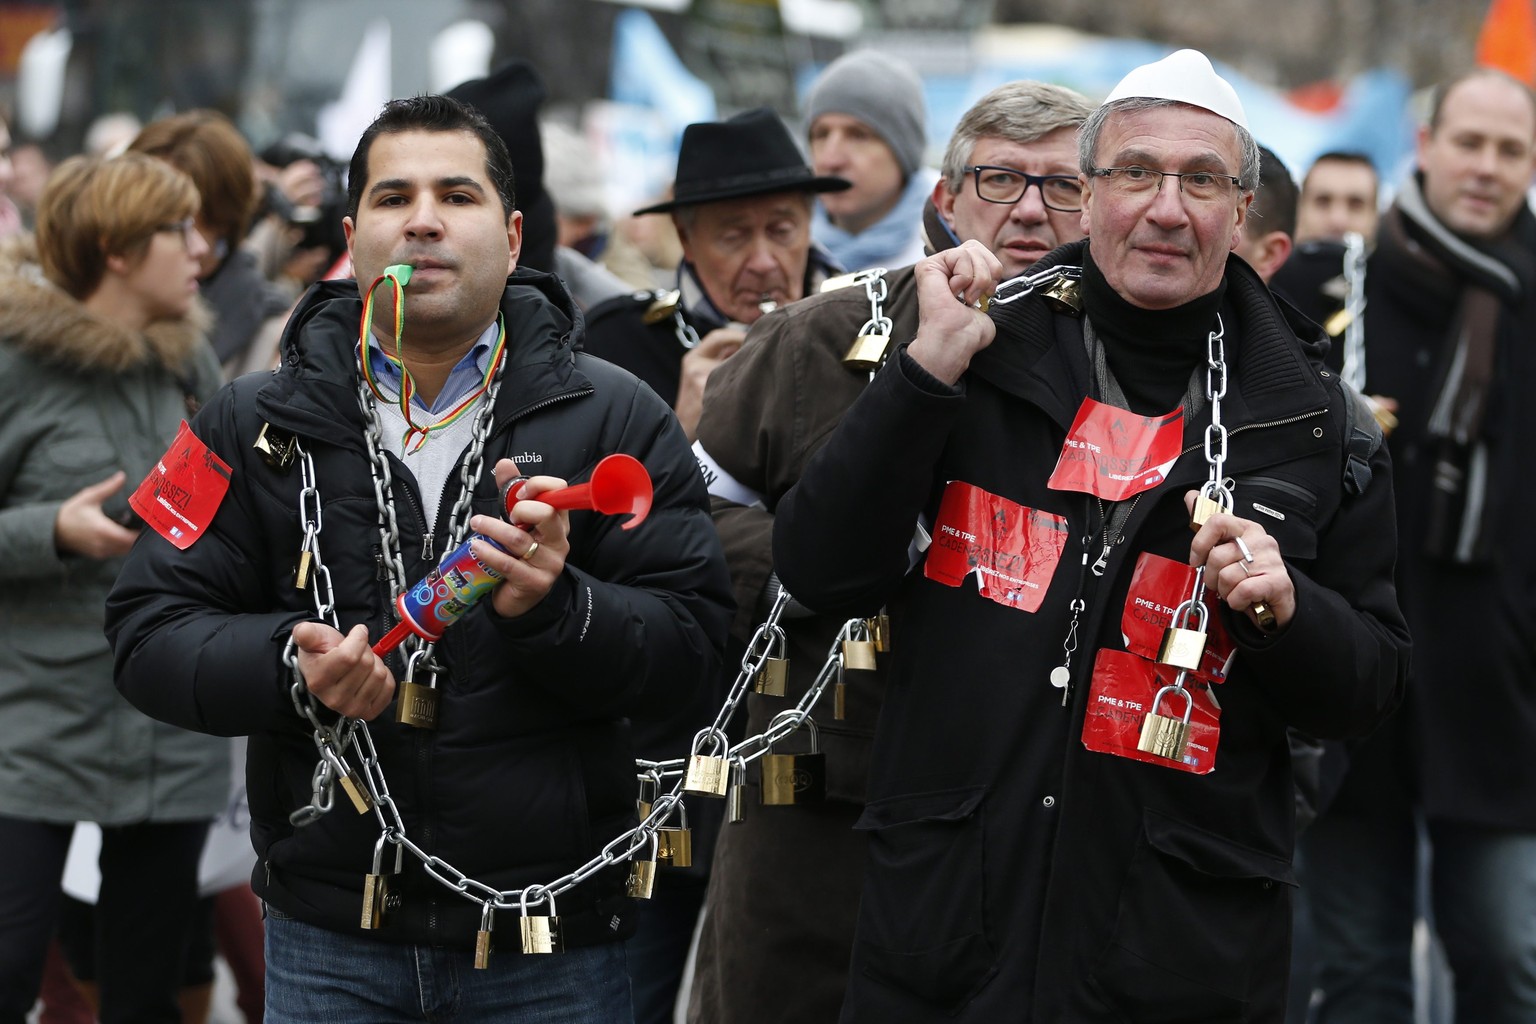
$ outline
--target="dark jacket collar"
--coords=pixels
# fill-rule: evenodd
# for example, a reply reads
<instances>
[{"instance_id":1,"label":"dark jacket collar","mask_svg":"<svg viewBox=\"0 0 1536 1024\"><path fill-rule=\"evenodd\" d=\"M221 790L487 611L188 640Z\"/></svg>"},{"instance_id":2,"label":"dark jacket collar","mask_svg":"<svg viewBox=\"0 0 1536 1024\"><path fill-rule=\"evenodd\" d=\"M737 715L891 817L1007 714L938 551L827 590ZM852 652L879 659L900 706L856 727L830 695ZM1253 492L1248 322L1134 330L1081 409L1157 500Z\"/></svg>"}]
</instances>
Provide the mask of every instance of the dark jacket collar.
<instances>
[{"instance_id":1,"label":"dark jacket collar","mask_svg":"<svg viewBox=\"0 0 1536 1024\"><path fill-rule=\"evenodd\" d=\"M1325 408L1330 396L1317 372L1328 343L1321 330L1291 306L1277 301L1254 271L1238 257L1229 257L1226 270L1227 293L1222 309L1231 379L1224 418L1230 425L1266 422ZM1006 390L1037 403L1065 426L1069 425L1086 390L1089 366L1081 344L1063 344L1080 336L1080 324L1073 318L1053 312L1041 299L1032 296L993 309L993 317L999 328L996 340L972 361L972 371ZM1052 266L1081 266L1087 240L1060 246L1034 265L1031 274Z\"/></svg>"},{"instance_id":2,"label":"dark jacket collar","mask_svg":"<svg viewBox=\"0 0 1536 1024\"><path fill-rule=\"evenodd\" d=\"M296 433L362 449L363 417L356 398L359 374L356 353L362 305L355 280L319 282L308 291L289 320L281 342L282 364L257 394L257 409L268 422ZM507 333L506 361L492 430L543 402L592 390L591 382L575 368L574 352L585 324L578 309L556 276L519 267L508 280L501 306ZM348 429L337 431L338 422Z\"/></svg>"}]
</instances>

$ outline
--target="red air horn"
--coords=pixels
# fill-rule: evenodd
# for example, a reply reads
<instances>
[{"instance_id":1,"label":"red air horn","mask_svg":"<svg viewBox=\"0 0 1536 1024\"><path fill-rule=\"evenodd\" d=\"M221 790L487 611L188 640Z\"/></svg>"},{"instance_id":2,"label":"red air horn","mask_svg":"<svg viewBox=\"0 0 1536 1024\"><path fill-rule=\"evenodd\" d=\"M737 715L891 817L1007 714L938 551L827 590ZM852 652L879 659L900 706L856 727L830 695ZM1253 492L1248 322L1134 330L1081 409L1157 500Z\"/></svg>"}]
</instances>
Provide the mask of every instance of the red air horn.
<instances>
[{"instance_id":1,"label":"red air horn","mask_svg":"<svg viewBox=\"0 0 1536 1024\"><path fill-rule=\"evenodd\" d=\"M430 574L397 598L396 609L401 621L373 646L374 653L383 658L395 649L407 636L414 635L433 643L442 636L444 630L492 590L504 577L474 556L470 543L477 537L498 548L494 541L475 533L444 557ZM631 514L621 528L628 530L640 524L650 512L653 496L652 482L642 463L629 455L615 454L603 458L594 469L590 482L548 491L533 498L561 510L586 510L609 514ZM503 493L503 505L509 518L512 506L517 502L526 480L520 477L510 481Z\"/></svg>"},{"instance_id":2,"label":"red air horn","mask_svg":"<svg viewBox=\"0 0 1536 1024\"><path fill-rule=\"evenodd\" d=\"M609 515L630 514L631 518L620 526L625 530L634 529L648 516L653 498L652 482L643 464L629 455L613 454L602 459L595 467L590 482L569 486L540 494L533 499L550 505L558 510L576 510L595 511ZM505 512L510 516L512 506L520 499L524 478L514 478L503 493Z\"/></svg>"}]
</instances>

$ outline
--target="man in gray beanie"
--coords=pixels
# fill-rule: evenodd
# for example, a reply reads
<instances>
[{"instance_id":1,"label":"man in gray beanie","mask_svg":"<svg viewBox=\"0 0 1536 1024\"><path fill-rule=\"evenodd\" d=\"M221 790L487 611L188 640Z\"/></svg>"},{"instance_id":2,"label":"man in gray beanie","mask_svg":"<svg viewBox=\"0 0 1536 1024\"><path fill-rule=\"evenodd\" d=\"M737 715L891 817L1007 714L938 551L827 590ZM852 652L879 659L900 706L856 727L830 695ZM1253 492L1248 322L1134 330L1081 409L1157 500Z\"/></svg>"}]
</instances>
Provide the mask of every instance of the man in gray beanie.
<instances>
[{"instance_id":1,"label":"man in gray beanie","mask_svg":"<svg viewBox=\"0 0 1536 1024\"><path fill-rule=\"evenodd\" d=\"M812 226L812 236L849 270L878 266L901 267L923 257L920 229L922 209L937 174L920 172L925 148L926 110L921 79L909 66L881 53L863 49L840 57L825 69L807 94L804 112L813 167L818 174L841 176L854 184L848 191L822 195Z\"/></svg>"}]
</instances>

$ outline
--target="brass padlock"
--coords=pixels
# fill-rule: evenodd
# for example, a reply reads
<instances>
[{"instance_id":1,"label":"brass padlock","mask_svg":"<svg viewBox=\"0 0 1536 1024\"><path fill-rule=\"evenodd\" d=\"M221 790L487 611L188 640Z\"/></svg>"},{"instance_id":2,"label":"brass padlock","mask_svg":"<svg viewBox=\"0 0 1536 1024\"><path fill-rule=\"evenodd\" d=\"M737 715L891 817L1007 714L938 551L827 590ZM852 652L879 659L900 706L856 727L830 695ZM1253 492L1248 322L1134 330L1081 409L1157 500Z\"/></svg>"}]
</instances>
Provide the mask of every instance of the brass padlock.
<instances>
[{"instance_id":1,"label":"brass padlock","mask_svg":"<svg viewBox=\"0 0 1536 1024\"><path fill-rule=\"evenodd\" d=\"M520 907L522 914L519 921L522 949L525 954L545 954L564 951L558 928L558 922L553 895L544 890L540 890L542 898L534 903L548 901L550 911L548 916L529 915L528 889L523 891Z\"/></svg>"},{"instance_id":2,"label":"brass padlock","mask_svg":"<svg viewBox=\"0 0 1536 1024\"><path fill-rule=\"evenodd\" d=\"M309 576L313 558L311 551L307 546L300 554L295 574L295 589L302 591L308 588Z\"/></svg>"},{"instance_id":3,"label":"brass padlock","mask_svg":"<svg viewBox=\"0 0 1536 1024\"><path fill-rule=\"evenodd\" d=\"M293 463L297 450L297 437L272 428L270 423L263 423L256 439L252 446L268 466L279 471L286 471Z\"/></svg>"},{"instance_id":4,"label":"brass padlock","mask_svg":"<svg viewBox=\"0 0 1536 1024\"><path fill-rule=\"evenodd\" d=\"M787 680L788 660L786 656L787 638L781 627L773 626L768 648L754 682L754 691L764 695L782 697L787 693Z\"/></svg>"},{"instance_id":5,"label":"brass padlock","mask_svg":"<svg viewBox=\"0 0 1536 1024\"><path fill-rule=\"evenodd\" d=\"M639 781L639 791L636 804L637 808L637 815L640 821L644 822L651 814L656 796L659 792L660 782L659 777L653 773L642 777Z\"/></svg>"},{"instance_id":6,"label":"brass padlock","mask_svg":"<svg viewBox=\"0 0 1536 1024\"><path fill-rule=\"evenodd\" d=\"M819 751L819 735L813 718L805 717L804 724L810 729L811 749L808 753L788 754L767 753L762 757L761 802L765 805L786 805L818 803L825 799L825 755Z\"/></svg>"},{"instance_id":7,"label":"brass padlock","mask_svg":"<svg viewBox=\"0 0 1536 1024\"><path fill-rule=\"evenodd\" d=\"M1191 671L1199 670L1207 639L1208 610L1201 599L1189 599L1181 603L1175 610L1169 626L1165 628L1156 659L1160 663ZM1196 623L1190 627L1191 617Z\"/></svg>"},{"instance_id":8,"label":"brass padlock","mask_svg":"<svg viewBox=\"0 0 1536 1024\"><path fill-rule=\"evenodd\" d=\"M396 844L396 861L393 873L387 875L383 869L384 846L389 840L388 833L383 833L378 839L373 856L372 871L365 878L360 926L365 929L377 929L382 927L389 898L389 881L391 874L398 875L403 869L403 846Z\"/></svg>"},{"instance_id":9,"label":"brass padlock","mask_svg":"<svg viewBox=\"0 0 1536 1024\"><path fill-rule=\"evenodd\" d=\"M730 770L730 780L727 801L726 821L731 824L738 824L744 820L745 764L743 758L732 759Z\"/></svg>"},{"instance_id":10,"label":"brass padlock","mask_svg":"<svg viewBox=\"0 0 1536 1024\"><path fill-rule=\"evenodd\" d=\"M679 826L660 826L655 833L658 843L656 858L659 863L678 868L692 867L691 840L691 830L688 825L686 807L682 799L678 799L676 806L679 816Z\"/></svg>"},{"instance_id":11,"label":"brass padlock","mask_svg":"<svg viewBox=\"0 0 1536 1024\"><path fill-rule=\"evenodd\" d=\"M878 370L885 360L891 339L886 333L860 334L855 340L843 358L844 365L856 371L867 372Z\"/></svg>"},{"instance_id":12,"label":"brass padlock","mask_svg":"<svg viewBox=\"0 0 1536 1024\"><path fill-rule=\"evenodd\" d=\"M421 684L414 681L417 665L426 656L426 649L422 648L412 653L408 659L405 679L398 685L396 721L401 724L417 728L437 729L439 694L435 687L435 675L430 684Z\"/></svg>"},{"instance_id":13,"label":"brass padlock","mask_svg":"<svg viewBox=\"0 0 1536 1024\"><path fill-rule=\"evenodd\" d=\"M1056 312L1069 315L1076 315L1081 312L1082 304L1080 283L1067 275L1061 273L1040 293L1043 301Z\"/></svg>"},{"instance_id":14,"label":"brass padlock","mask_svg":"<svg viewBox=\"0 0 1536 1024\"><path fill-rule=\"evenodd\" d=\"M867 621L878 653L889 653L892 649L890 617L885 613L880 613Z\"/></svg>"},{"instance_id":15,"label":"brass padlock","mask_svg":"<svg viewBox=\"0 0 1536 1024\"><path fill-rule=\"evenodd\" d=\"M1255 602L1251 607L1259 627L1264 632L1269 633L1278 628L1278 621L1272 609L1265 602Z\"/></svg>"},{"instance_id":16,"label":"brass padlock","mask_svg":"<svg viewBox=\"0 0 1536 1024\"><path fill-rule=\"evenodd\" d=\"M843 666L839 664L836 671L836 677L833 687L833 718L837 721L846 721L846 686L843 671Z\"/></svg>"},{"instance_id":17,"label":"brass padlock","mask_svg":"<svg viewBox=\"0 0 1536 1024\"><path fill-rule=\"evenodd\" d=\"M648 326L659 323L673 316L680 306L680 290L670 290L655 293L654 297L642 315L642 322ZM638 293L637 297L642 296L646 293Z\"/></svg>"},{"instance_id":18,"label":"brass padlock","mask_svg":"<svg viewBox=\"0 0 1536 1024\"><path fill-rule=\"evenodd\" d=\"M1193 703L1192 695L1182 687L1182 672L1178 683L1165 686L1157 692L1151 708L1144 721L1138 745L1139 750L1170 760L1182 761L1188 740ZM1158 713L1163 697L1170 692L1178 693L1186 699L1186 706L1182 719L1171 718Z\"/></svg>"},{"instance_id":19,"label":"brass padlock","mask_svg":"<svg viewBox=\"0 0 1536 1024\"><path fill-rule=\"evenodd\" d=\"M1214 485L1207 483L1202 488L1194 503L1191 515L1191 530L1198 531L1213 515L1231 513L1233 506L1233 497L1229 489L1222 485Z\"/></svg>"},{"instance_id":20,"label":"brass padlock","mask_svg":"<svg viewBox=\"0 0 1536 1024\"><path fill-rule=\"evenodd\" d=\"M842 637L842 667L848 670L863 671L876 671L875 642L870 637L870 631L866 620L850 620L844 627Z\"/></svg>"},{"instance_id":21,"label":"brass padlock","mask_svg":"<svg viewBox=\"0 0 1536 1024\"><path fill-rule=\"evenodd\" d=\"M725 797L728 784L728 763L725 758L694 753L690 758L683 785L683 791L697 795L721 798Z\"/></svg>"},{"instance_id":22,"label":"brass padlock","mask_svg":"<svg viewBox=\"0 0 1536 1024\"><path fill-rule=\"evenodd\" d=\"M493 900L487 900L483 906L480 927L477 932L473 964L475 969L488 969L490 956L492 949L492 935L494 911L494 904Z\"/></svg>"},{"instance_id":23,"label":"brass padlock","mask_svg":"<svg viewBox=\"0 0 1536 1024\"><path fill-rule=\"evenodd\" d=\"M699 731L694 737L682 788L684 792L717 798L725 797L728 784L728 770L729 740L723 732L713 726ZM702 753L707 749L718 750L718 755Z\"/></svg>"},{"instance_id":24,"label":"brass padlock","mask_svg":"<svg viewBox=\"0 0 1536 1024\"><path fill-rule=\"evenodd\" d=\"M653 833L649 839L649 856L632 860L626 887L627 895L632 898L643 899L651 899L653 894L658 848L658 837Z\"/></svg>"},{"instance_id":25,"label":"brass padlock","mask_svg":"<svg viewBox=\"0 0 1536 1024\"><path fill-rule=\"evenodd\" d=\"M856 271L829 277L822 281L818 289L818 293L825 293L837 290L859 283L861 278L868 271Z\"/></svg>"},{"instance_id":26,"label":"brass padlock","mask_svg":"<svg viewBox=\"0 0 1536 1024\"><path fill-rule=\"evenodd\" d=\"M1323 328L1326 334L1333 338L1337 338L1344 333L1354 319L1354 312L1350 307L1346 306L1333 314L1324 321Z\"/></svg>"},{"instance_id":27,"label":"brass padlock","mask_svg":"<svg viewBox=\"0 0 1536 1024\"><path fill-rule=\"evenodd\" d=\"M374 804L372 797L362 779L355 770L349 768L346 772L339 775L338 780L342 788L359 814L365 814L373 810Z\"/></svg>"}]
</instances>

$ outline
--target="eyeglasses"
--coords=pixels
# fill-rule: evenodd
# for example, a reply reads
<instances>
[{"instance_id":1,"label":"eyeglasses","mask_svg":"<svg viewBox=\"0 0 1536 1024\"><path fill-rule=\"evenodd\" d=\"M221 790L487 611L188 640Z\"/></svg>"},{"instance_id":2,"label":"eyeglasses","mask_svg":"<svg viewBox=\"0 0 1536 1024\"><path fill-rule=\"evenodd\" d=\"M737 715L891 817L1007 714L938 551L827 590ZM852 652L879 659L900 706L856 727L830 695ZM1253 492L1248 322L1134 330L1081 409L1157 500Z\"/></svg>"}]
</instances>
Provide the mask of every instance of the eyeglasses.
<instances>
[{"instance_id":1,"label":"eyeglasses","mask_svg":"<svg viewBox=\"0 0 1536 1024\"><path fill-rule=\"evenodd\" d=\"M1062 212L1076 212L1080 210L1082 189L1076 176L1062 175L1036 176L1016 169L1000 166L978 165L963 167L964 172L973 176L976 193L983 201L1002 204L1012 204L1018 202L1032 185L1039 188L1042 201L1047 208Z\"/></svg>"},{"instance_id":2,"label":"eyeglasses","mask_svg":"<svg viewBox=\"0 0 1536 1024\"><path fill-rule=\"evenodd\" d=\"M176 233L181 235L184 246L190 249L193 244L193 238L197 235L196 220L191 216L180 221L161 224L155 228L155 233Z\"/></svg>"},{"instance_id":3,"label":"eyeglasses","mask_svg":"<svg viewBox=\"0 0 1536 1024\"><path fill-rule=\"evenodd\" d=\"M1189 200L1202 203L1217 202L1230 197L1233 186L1241 191L1243 187L1239 177L1215 172L1165 172L1139 166L1094 168L1088 172L1092 176L1105 179L1109 188L1119 195L1135 198L1151 196L1160 192L1164 177L1174 177L1177 181L1182 195Z\"/></svg>"}]
</instances>

